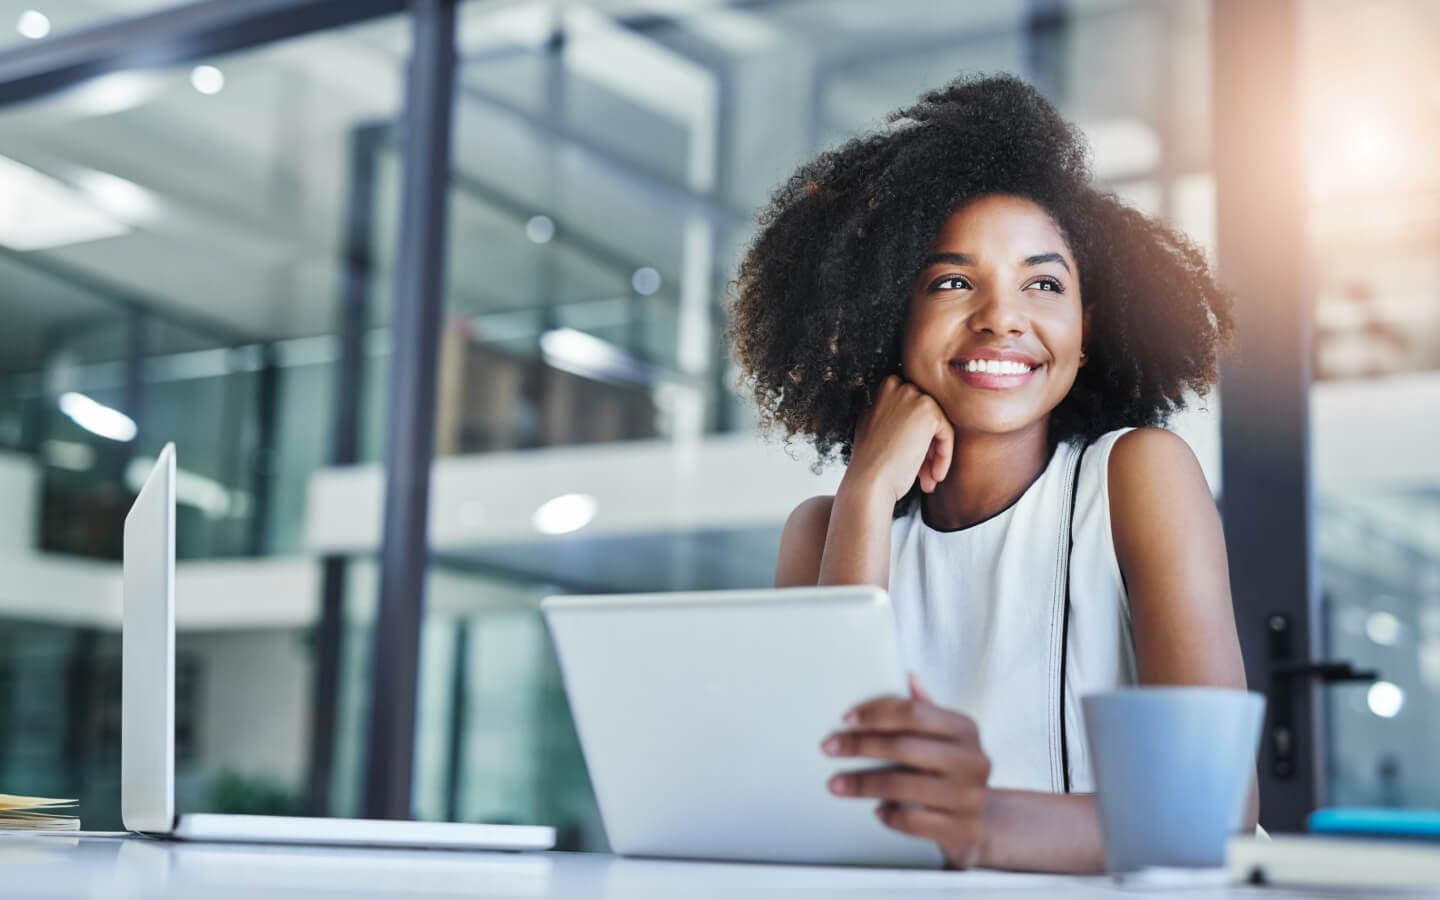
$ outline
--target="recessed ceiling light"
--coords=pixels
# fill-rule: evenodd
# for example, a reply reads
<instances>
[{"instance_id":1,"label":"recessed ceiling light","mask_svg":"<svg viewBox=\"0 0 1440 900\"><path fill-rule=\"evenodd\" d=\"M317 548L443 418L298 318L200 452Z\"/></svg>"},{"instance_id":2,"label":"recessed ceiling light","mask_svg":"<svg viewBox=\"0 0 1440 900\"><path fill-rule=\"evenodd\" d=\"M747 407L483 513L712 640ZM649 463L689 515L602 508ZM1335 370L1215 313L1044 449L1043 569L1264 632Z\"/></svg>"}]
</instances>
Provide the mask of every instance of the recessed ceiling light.
<instances>
[{"instance_id":1,"label":"recessed ceiling light","mask_svg":"<svg viewBox=\"0 0 1440 900\"><path fill-rule=\"evenodd\" d=\"M1402 631L1402 625L1396 616L1384 610L1372 612L1368 617L1366 622L1365 631L1370 640L1377 644L1384 646L1393 646L1398 642Z\"/></svg>"},{"instance_id":2,"label":"recessed ceiling light","mask_svg":"<svg viewBox=\"0 0 1440 900\"><path fill-rule=\"evenodd\" d=\"M26 9L18 18L16 27L19 34L27 39L38 40L48 36L51 30L50 20L42 13L33 9Z\"/></svg>"},{"instance_id":3,"label":"recessed ceiling light","mask_svg":"<svg viewBox=\"0 0 1440 900\"><path fill-rule=\"evenodd\" d=\"M21 251L44 249L123 235L130 229L97 205L92 198L51 176L10 158L0 156L0 244Z\"/></svg>"},{"instance_id":4,"label":"recessed ceiling light","mask_svg":"<svg viewBox=\"0 0 1440 900\"><path fill-rule=\"evenodd\" d=\"M584 527L592 521L596 513L598 504L593 496L586 494L568 494L553 498L537 509L532 520L535 528L542 533L555 535L569 533Z\"/></svg>"},{"instance_id":5,"label":"recessed ceiling light","mask_svg":"<svg viewBox=\"0 0 1440 900\"><path fill-rule=\"evenodd\" d=\"M193 68L191 75L191 84L200 94L210 95L218 94L225 86L225 78L223 72L215 66L207 65L203 65Z\"/></svg>"},{"instance_id":6,"label":"recessed ceiling light","mask_svg":"<svg viewBox=\"0 0 1440 900\"><path fill-rule=\"evenodd\" d=\"M637 269L632 276L632 287L638 293L645 296L653 295L661 287L661 276L656 269L647 266Z\"/></svg>"},{"instance_id":7,"label":"recessed ceiling light","mask_svg":"<svg viewBox=\"0 0 1440 900\"><path fill-rule=\"evenodd\" d=\"M549 217L544 215L537 215L528 220L525 227L527 237L533 242L539 244L546 244L554 237L556 230L555 222Z\"/></svg>"},{"instance_id":8,"label":"recessed ceiling light","mask_svg":"<svg viewBox=\"0 0 1440 900\"><path fill-rule=\"evenodd\" d=\"M92 433L115 441L126 442L133 440L138 432L134 420L120 411L99 402L82 393L68 392L61 395L59 402L60 410L79 426Z\"/></svg>"},{"instance_id":9,"label":"recessed ceiling light","mask_svg":"<svg viewBox=\"0 0 1440 900\"><path fill-rule=\"evenodd\" d=\"M1400 711L1404 704L1404 692L1400 687L1393 683L1386 681L1376 681L1369 689L1367 695L1367 701L1370 711L1378 717L1387 718L1394 718Z\"/></svg>"}]
</instances>

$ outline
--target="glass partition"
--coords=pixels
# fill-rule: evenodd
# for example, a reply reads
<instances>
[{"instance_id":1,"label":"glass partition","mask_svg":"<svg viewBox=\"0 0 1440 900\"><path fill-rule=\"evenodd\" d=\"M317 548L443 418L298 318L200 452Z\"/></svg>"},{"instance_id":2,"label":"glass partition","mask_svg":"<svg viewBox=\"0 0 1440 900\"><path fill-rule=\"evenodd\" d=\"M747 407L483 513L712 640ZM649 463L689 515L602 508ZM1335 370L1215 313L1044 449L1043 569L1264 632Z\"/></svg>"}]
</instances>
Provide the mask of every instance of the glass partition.
<instances>
[{"instance_id":1,"label":"glass partition","mask_svg":"<svg viewBox=\"0 0 1440 900\"><path fill-rule=\"evenodd\" d=\"M1440 738L1440 459L1435 455L1440 388L1440 298L1429 275L1439 269L1440 211L1433 199L1440 182L1430 161L1439 138L1423 99L1394 85L1428 82L1434 75L1433 39L1440 33L1433 6L1424 2L1395 2L1368 7L1362 20L1345 3L1313 0L1305 4L1304 61L1311 241L1315 290L1314 375L1311 403L1319 569L1326 656L1378 672L1378 681L1329 688L1328 804L1440 807L1440 778L1432 764Z\"/></svg>"},{"instance_id":2,"label":"glass partition","mask_svg":"<svg viewBox=\"0 0 1440 900\"><path fill-rule=\"evenodd\" d=\"M0 187L25 216L0 216L0 428L0 544L8 574L0 599L0 781L8 791L78 797L85 828L118 828L119 621L115 609L123 517L163 444L177 445L177 800L182 810L299 812L310 761L320 564L305 552L306 501L311 474L330 459L335 404L336 332L355 168L350 157L357 130L393 130L409 46L409 20L398 16L169 69L118 72L54 96L0 109ZM374 320L383 324L390 272L374 257L366 287ZM384 384L367 376L361 425L373 433L383 426ZM393 214L398 183L381 173L371 194L376 217ZM145 3L54 3L57 28L64 9L136 13Z\"/></svg>"}]
</instances>

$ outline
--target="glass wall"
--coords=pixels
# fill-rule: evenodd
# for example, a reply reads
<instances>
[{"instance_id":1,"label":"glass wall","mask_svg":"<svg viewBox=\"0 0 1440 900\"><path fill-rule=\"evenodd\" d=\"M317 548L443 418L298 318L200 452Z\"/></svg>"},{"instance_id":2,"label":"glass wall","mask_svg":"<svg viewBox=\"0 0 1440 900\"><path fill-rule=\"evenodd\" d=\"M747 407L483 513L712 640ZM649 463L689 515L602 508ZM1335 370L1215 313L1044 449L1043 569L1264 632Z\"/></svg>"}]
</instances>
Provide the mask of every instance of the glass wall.
<instances>
[{"instance_id":1,"label":"glass wall","mask_svg":"<svg viewBox=\"0 0 1440 900\"><path fill-rule=\"evenodd\" d=\"M177 721L178 800L182 809L296 811L305 792L314 691L312 628L320 602L319 567L305 552L306 497L311 474L329 461L335 405L336 333L353 178L352 143L363 128L393 131L409 47L408 21L397 17L170 69L119 72L45 99L0 109L0 179L9 203L0 219L0 306L6 320L0 364L0 469L6 497L33 498L6 511L0 534L8 579L0 601L0 781L10 790L79 797L85 827L112 828L118 824L119 621L106 599L116 595L122 519L163 444L178 448ZM378 459L384 408L383 381L365 378L362 452ZM393 160L369 172L376 217L393 213L398 185ZM373 331L385 322L391 274L378 257L369 276Z\"/></svg>"},{"instance_id":2,"label":"glass wall","mask_svg":"<svg viewBox=\"0 0 1440 900\"><path fill-rule=\"evenodd\" d=\"M1314 331L1313 445L1320 581L1328 658L1347 659L1379 672L1379 682L1330 688L1329 801L1335 804L1440 807L1440 778L1432 764L1440 739L1440 459L1434 451L1440 430L1440 295L1431 276L1440 266L1440 208L1434 201L1440 181L1431 162L1439 137L1424 95L1400 86L1430 83L1435 75L1434 39L1440 32L1432 3L1390 2L1367 5L1358 17L1354 6L1331 0L1306 3L1305 60L1311 244L1316 301Z\"/></svg>"}]
</instances>

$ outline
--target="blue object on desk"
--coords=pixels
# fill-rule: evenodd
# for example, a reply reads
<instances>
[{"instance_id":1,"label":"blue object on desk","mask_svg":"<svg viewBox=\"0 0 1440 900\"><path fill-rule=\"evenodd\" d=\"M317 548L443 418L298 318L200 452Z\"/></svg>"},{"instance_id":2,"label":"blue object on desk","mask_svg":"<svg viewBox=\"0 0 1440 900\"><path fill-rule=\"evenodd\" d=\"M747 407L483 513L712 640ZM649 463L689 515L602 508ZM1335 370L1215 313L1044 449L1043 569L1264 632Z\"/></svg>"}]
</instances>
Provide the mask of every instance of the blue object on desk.
<instances>
[{"instance_id":1,"label":"blue object on desk","mask_svg":"<svg viewBox=\"0 0 1440 900\"><path fill-rule=\"evenodd\" d=\"M1379 808L1333 808L1317 810L1309 816L1308 825L1311 832L1336 835L1358 835L1391 838L1407 838L1440 841L1440 810L1426 810Z\"/></svg>"}]
</instances>

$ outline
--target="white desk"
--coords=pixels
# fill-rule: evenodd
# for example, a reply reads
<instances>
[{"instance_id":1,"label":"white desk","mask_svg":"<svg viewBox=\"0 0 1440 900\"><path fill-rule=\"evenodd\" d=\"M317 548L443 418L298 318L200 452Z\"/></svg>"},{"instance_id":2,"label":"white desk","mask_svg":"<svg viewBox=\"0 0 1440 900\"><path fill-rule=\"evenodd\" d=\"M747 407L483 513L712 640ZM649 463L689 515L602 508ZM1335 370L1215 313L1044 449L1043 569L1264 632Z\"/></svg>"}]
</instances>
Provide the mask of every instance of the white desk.
<instances>
[{"instance_id":1,"label":"white desk","mask_svg":"<svg viewBox=\"0 0 1440 900\"><path fill-rule=\"evenodd\" d=\"M997 896L1026 900L1056 897L1177 897L1193 900L1233 897L1291 898L1322 895L1216 887L1154 889L1120 888L1108 879L977 872L907 871L726 864L625 859L600 854L513 854L176 843L140 838L86 838L0 834L0 893L7 897L83 898L215 897L276 899L349 897L596 898L600 900L642 900L679 898L843 896L847 900L900 897L910 899Z\"/></svg>"}]
</instances>

